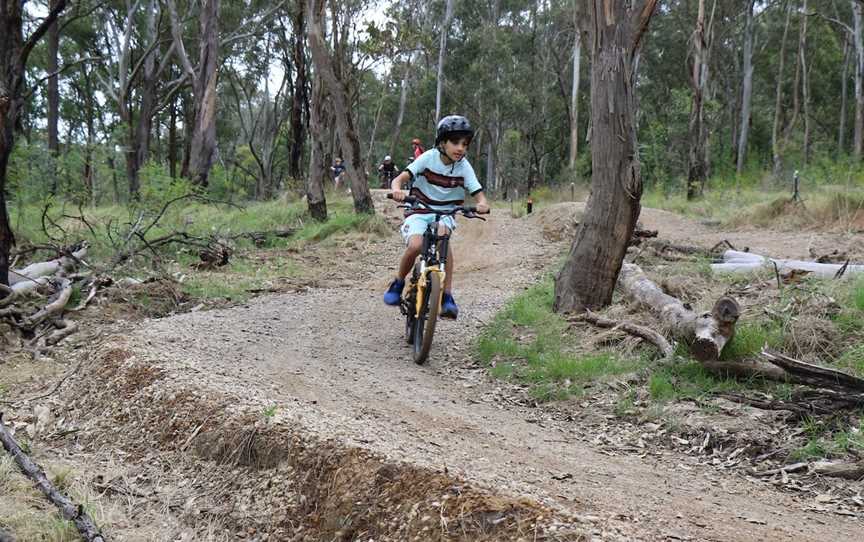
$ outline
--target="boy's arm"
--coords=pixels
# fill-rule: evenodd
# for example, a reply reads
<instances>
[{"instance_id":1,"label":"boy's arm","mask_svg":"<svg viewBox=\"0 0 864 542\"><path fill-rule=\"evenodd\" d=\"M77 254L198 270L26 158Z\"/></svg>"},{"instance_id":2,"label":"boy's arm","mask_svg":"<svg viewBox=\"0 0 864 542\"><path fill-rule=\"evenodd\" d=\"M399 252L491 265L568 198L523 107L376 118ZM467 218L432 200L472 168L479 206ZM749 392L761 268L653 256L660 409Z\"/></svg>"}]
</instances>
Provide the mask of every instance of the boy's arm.
<instances>
[{"instance_id":1,"label":"boy's arm","mask_svg":"<svg viewBox=\"0 0 864 542\"><path fill-rule=\"evenodd\" d=\"M484 192L482 191L475 194L476 207L478 214L484 214L490 212L490 208Z\"/></svg>"},{"instance_id":2,"label":"boy's arm","mask_svg":"<svg viewBox=\"0 0 864 542\"><path fill-rule=\"evenodd\" d=\"M410 181L410 173L407 171L403 171L391 181L391 191L394 200L399 202L404 201L404 199L407 194L401 190L403 183Z\"/></svg>"}]
</instances>

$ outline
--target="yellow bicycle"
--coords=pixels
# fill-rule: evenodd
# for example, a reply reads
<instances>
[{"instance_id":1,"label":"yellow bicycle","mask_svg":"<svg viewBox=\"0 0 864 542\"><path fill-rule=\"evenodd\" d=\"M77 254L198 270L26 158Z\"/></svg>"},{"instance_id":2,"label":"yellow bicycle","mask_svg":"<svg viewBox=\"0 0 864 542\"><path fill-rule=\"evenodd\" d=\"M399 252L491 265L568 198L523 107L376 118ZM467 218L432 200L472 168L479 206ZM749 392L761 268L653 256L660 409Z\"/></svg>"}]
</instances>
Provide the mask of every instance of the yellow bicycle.
<instances>
[{"instance_id":1,"label":"yellow bicycle","mask_svg":"<svg viewBox=\"0 0 864 542\"><path fill-rule=\"evenodd\" d=\"M446 211L436 210L429 207L415 197L407 196L403 208L413 209L419 206L425 207L435 214L435 220L428 225L423 237L423 243L420 256L414 267L410 278L406 285L399 311L406 317L405 336L407 341L413 348L413 358L416 364L424 364L428 359L441 306L450 234L438 235L438 223L442 217L461 214L467 218L486 220L478 216L475 207L458 207Z\"/></svg>"}]
</instances>

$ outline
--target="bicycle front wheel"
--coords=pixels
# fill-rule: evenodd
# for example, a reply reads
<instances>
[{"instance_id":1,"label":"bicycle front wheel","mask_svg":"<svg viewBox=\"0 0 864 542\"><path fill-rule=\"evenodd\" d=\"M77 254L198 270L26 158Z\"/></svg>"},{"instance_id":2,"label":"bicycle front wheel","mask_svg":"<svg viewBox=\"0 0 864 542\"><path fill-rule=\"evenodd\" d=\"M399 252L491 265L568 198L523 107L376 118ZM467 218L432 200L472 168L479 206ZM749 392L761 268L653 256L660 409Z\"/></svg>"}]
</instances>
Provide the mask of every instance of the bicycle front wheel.
<instances>
[{"instance_id":1,"label":"bicycle front wheel","mask_svg":"<svg viewBox=\"0 0 864 542\"><path fill-rule=\"evenodd\" d=\"M427 281L427 291L420 314L414 323L414 338L413 345L415 363L422 364L426 362L430 351L439 314L442 293L441 276L435 272L430 272Z\"/></svg>"}]
</instances>

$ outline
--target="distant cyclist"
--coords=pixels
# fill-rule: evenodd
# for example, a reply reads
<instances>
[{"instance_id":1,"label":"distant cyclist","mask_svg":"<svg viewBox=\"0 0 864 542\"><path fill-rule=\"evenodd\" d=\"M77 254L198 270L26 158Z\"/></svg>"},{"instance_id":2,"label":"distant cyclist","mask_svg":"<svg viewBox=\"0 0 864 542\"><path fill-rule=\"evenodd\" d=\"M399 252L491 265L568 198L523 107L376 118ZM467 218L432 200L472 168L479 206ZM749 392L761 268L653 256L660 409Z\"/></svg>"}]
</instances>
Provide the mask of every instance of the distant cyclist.
<instances>
[{"instance_id":1,"label":"distant cyclist","mask_svg":"<svg viewBox=\"0 0 864 542\"><path fill-rule=\"evenodd\" d=\"M413 156L415 160L421 156L425 151L425 150L420 139L416 138L412 139L413 152Z\"/></svg>"},{"instance_id":2,"label":"distant cyclist","mask_svg":"<svg viewBox=\"0 0 864 542\"><path fill-rule=\"evenodd\" d=\"M378 167L378 172L381 185L381 188L385 189L389 188L392 180L397 174L397 168L390 155L385 156L383 162Z\"/></svg>"},{"instance_id":3,"label":"distant cyclist","mask_svg":"<svg viewBox=\"0 0 864 542\"><path fill-rule=\"evenodd\" d=\"M338 190L343 179L346 169L341 158L337 156L334 160L334 165L330 168L333 176L335 188Z\"/></svg>"}]
</instances>

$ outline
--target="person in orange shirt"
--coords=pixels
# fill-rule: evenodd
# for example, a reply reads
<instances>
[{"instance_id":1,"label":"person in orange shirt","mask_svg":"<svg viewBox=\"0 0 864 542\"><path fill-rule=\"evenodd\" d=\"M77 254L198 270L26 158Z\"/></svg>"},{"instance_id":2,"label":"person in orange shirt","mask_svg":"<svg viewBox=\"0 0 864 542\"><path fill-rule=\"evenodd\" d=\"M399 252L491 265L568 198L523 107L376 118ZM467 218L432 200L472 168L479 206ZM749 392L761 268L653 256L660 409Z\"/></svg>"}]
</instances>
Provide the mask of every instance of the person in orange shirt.
<instances>
[{"instance_id":1,"label":"person in orange shirt","mask_svg":"<svg viewBox=\"0 0 864 542\"><path fill-rule=\"evenodd\" d=\"M416 160L421 155L425 152L425 150L419 138L415 138L412 140L414 160Z\"/></svg>"}]
</instances>

